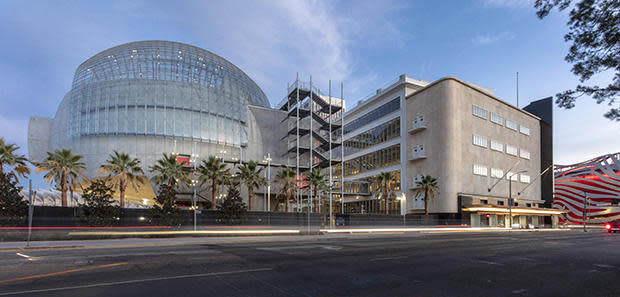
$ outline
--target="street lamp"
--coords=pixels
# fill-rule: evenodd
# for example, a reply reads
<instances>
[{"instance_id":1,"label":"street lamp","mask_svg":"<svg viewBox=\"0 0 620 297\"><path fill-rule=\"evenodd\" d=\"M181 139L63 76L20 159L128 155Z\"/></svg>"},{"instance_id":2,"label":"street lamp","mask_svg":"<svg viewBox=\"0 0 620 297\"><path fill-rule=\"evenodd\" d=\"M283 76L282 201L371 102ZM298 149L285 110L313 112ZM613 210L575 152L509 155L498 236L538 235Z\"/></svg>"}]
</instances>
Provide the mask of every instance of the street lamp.
<instances>
[{"instance_id":1,"label":"street lamp","mask_svg":"<svg viewBox=\"0 0 620 297\"><path fill-rule=\"evenodd\" d=\"M508 202L509 216L510 226L511 230L513 228L512 209L513 200L511 191L512 177L515 176L516 176L521 173L527 172L527 170L522 170L512 174L509 172L508 171L507 175L509 182L509 197Z\"/></svg>"},{"instance_id":2,"label":"street lamp","mask_svg":"<svg viewBox=\"0 0 620 297\"><path fill-rule=\"evenodd\" d=\"M196 226L197 222L197 188L198 181L196 175L197 167L197 163L199 155L194 153L191 156L191 160L190 160L193 164L193 168L191 184L193 188L193 200L192 198L193 219L194 231L198 230ZM195 152L195 147L194 150Z\"/></svg>"},{"instance_id":3,"label":"street lamp","mask_svg":"<svg viewBox=\"0 0 620 297\"><path fill-rule=\"evenodd\" d=\"M271 177L270 170L270 166L272 159L270 156L270 153L268 153L266 157L265 156L263 162L267 162L268 166L267 171L267 184L268 182L267 189L267 211L270 211L270 185L271 187L270 181Z\"/></svg>"},{"instance_id":4,"label":"street lamp","mask_svg":"<svg viewBox=\"0 0 620 297\"><path fill-rule=\"evenodd\" d=\"M399 195L396 199L401 202L400 203L401 209L401 213L403 217L403 227L406 227L406 197L405 193L402 193L400 197Z\"/></svg>"}]
</instances>

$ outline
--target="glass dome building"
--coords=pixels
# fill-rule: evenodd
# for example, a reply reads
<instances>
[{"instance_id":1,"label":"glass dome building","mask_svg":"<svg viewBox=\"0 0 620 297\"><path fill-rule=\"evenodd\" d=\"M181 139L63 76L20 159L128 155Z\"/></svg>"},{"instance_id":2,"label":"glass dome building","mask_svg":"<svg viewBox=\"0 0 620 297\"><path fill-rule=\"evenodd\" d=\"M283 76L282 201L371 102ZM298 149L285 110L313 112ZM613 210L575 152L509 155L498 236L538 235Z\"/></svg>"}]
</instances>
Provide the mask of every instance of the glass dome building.
<instances>
[{"instance_id":1,"label":"glass dome building","mask_svg":"<svg viewBox=\"0 0 620 297\"><path fill-rule=\"evenodd\" d=\"M240 69L220 56L203 49L183 43L164 41L140 41L121 45L102 51L81 64L76 70L71 89L62 100L54 118L30 117L28 144L30 159L42 160L48 151L63 148L71 148L74 152L83 156L88 169L87 176L97 176L96 171L113 150L123 151L141 159L145 172L163 153L175 152L189 155L196 154L201 156L227 154L228 158L237 159L253 139L262 144L260 133L251 122L256 120L251 109L272 110L265 94L254 81ZM261 155L265 148L258 146L256 155Z\"/></svg>"}]
</instances>

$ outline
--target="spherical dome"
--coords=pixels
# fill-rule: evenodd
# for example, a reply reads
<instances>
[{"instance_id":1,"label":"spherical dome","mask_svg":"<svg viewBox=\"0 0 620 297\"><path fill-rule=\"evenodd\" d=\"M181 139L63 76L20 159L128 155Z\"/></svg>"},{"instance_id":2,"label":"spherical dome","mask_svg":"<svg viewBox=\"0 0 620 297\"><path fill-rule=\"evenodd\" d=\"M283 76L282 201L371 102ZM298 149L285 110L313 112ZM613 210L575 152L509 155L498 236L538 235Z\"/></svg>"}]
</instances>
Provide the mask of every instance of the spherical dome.
<instances>
[{"instance_id":1,"label":"spherical dome","mask_svg":"<svg viewBox=\"0 0 620 297\"><path fill-rule=\"evenodd\" d=\"M226 60L206 50L182 43L163 41L141 41L120 45L106 50L90 58L77 68L71 90L61 104L56 119L64 118L67 123L58 123L68 138L109 135L114 136L142 135L181 138L240 146L247 143L247 104L270 107L269 102L262 90L240 69Z\"/></svg>"}]
</instances>

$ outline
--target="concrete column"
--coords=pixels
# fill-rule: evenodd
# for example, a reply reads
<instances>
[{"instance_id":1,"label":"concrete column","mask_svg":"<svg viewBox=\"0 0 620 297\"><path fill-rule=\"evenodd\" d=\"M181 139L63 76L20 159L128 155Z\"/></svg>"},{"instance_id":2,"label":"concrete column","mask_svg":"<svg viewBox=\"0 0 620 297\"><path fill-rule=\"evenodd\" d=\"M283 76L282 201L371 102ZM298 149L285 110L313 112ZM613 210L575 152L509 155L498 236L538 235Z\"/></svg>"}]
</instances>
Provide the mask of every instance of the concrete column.
<instances>
[{"instance_id":1,"label":"concrete column","mask_svg":"<svg viewBox=\"0 0 620 297\"><path fill-rule=\"evenodd\" d=\"M470 221L471 227L480 227L480 214L471 214L470 217Z\"/></svg>"},{"instance_id":2,"label":"concrete column","mask_svg":"<svg viewBox=\"0 0 620 297\"><path fill-rule=\"evenodd\" d=\"M552 228L558 228L559 223L559 219L557 215L552 215L551 218L552 224Z\"/></svg>"}]
</instances>

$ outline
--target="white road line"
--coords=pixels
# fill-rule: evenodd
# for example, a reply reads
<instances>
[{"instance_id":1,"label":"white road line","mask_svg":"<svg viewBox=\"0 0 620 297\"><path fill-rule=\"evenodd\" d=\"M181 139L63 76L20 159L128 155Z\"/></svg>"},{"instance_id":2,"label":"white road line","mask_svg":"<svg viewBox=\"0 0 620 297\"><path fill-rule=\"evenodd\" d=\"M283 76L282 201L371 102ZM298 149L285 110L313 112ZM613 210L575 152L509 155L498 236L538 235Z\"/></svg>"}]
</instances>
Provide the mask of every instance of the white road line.
<instances>
[{"instance_id":1,"label":"white road line","mask_svg":"<svg viewBox=\"0 0 620 297\"><path fill-rule=\"evenodd\" d=\"M58 291L78 289L118 285L148 282L166 280L170 280L187 278L206 277L234 274L254 272L269 271L273 270L273 268L259 268L255 269L239 270L234 271L216 272L198 274L182 275L166 277L152 278L113 282L101 283L87 285L64 287L45 289L22 291L0 293L0 296L14 295L27 294Z\"/></svg>"},{"instance_id":2,"label":"white road line","mask_svg":"<svg viewBox=\"0 0 620 297\"><path fill-rule=\"evenodd\" d=\"M593 264L593 266L604 268L615 268L615 266L604 264Z\"/></svg>"},{"instance_id":3,"label":"white road line","mask_svg":"<svg viewBox=\"0 0 620 297\"><path fill-rule=\"evenodd\" d=\"M503 266L504 264L496 262L483 260L473 260L476 262L492 265L498 265Z\"/></svg>"},{"instance_id":4,"label":"white road line","mask_svg":"<svg viewBox=\"0 0 620 297\"><path fill-rule=\"evenodd\" d=\"M30 261L33 261L35 258L29 256L18 252L18 253L15 254L22 257L23 257Z\"/></svg>"},{"instance_id":5,"label":"white road line","mask_svg":"<svg viewBox=\"0 0 620 297\"><path fill-rule=\"evenodd\" d=\"M406 256L400 256L396 257L392 257L376 258L371 259L368 261L379 261L388 260L403 259L408 257Z\"/></svg>"}]
</instances>

